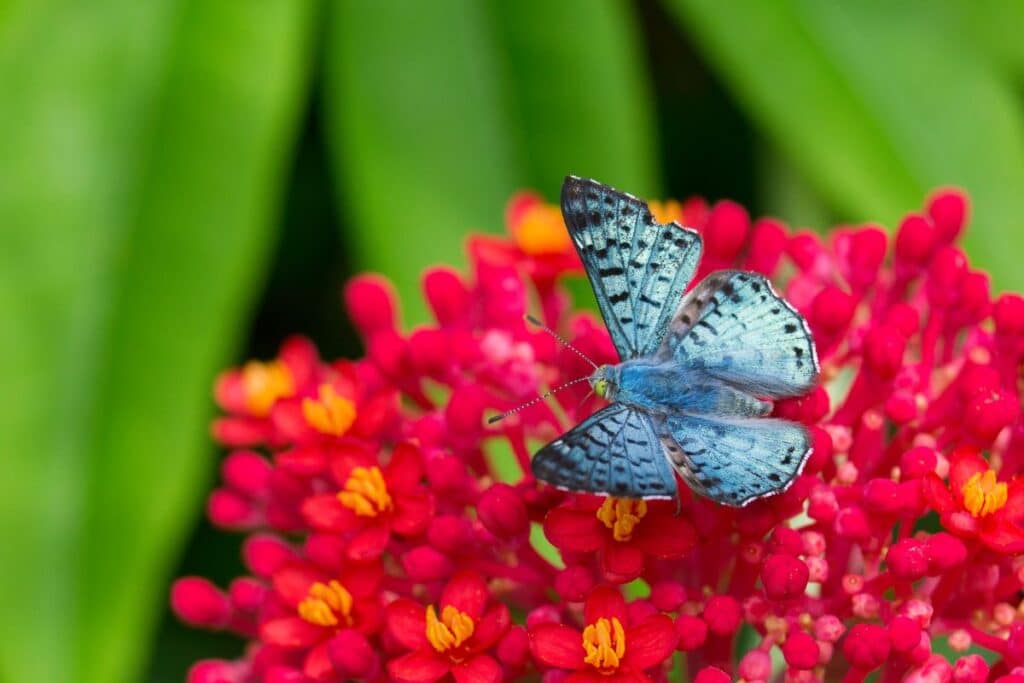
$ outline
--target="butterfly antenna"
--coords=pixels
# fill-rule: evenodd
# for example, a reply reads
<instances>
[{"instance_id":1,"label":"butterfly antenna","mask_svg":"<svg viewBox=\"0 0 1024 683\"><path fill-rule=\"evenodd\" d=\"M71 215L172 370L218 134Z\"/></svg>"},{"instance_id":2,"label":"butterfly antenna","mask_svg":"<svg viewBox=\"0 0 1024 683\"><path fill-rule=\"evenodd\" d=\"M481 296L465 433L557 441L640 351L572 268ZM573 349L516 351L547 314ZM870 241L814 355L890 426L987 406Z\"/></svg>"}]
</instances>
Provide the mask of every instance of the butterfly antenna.
<instances>
[{"instance_id":1,"label":"butterfly antenna","mask_svg":"<svg viewBox=\"0 0 1024 683\"><path fill-rule=\"evenodd\" d=\"M571 350L588 363L596 370L598 367L596 363L556 332L539 320L528 314L524 318L532 324L544 330L566 347Z\"/></svg>"},{"instance_id":2,"label":"butterfly antenna","mask_svg":"<svg viewBox=\"0 0 1024 683\"><path fill-rule=\"evenodd\" d=\"M567 387L588 380L590 376L585 376L570 380L560 385L529 401L501 414L488 419L488 424L493 424L540 402Z\"/></svg>"}]
</instances>

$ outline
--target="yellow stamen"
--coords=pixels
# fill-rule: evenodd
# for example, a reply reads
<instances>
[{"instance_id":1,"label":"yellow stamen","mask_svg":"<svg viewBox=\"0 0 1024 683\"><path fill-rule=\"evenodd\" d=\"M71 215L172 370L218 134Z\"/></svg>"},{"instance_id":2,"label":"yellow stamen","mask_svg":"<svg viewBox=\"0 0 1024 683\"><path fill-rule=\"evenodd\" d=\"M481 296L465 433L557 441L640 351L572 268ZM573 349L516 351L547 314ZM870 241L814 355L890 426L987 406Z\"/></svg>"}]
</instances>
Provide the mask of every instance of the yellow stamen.
<instances>
[{"instance_id":1,"label":"yellow stamen","mask_svg":"<svg viewBox=\"0 0 1024 683\"><path fill-rule=\"evenodd\" d=\"M302 405L303 414L308 424L321 433L337 436L343 436L354 423L356 416L355 404L350 400L338 394L331 385L325 384L319 387L319 399L304 398Z\"/></svg>"},{"instance_id":2,"label":"yellow stamen","mask_svg":"<svg viewBox=\"0 0 1024 683\"><path fill-rule=\"evenodd\" d=\"M426 636L429 642L437 652L442 653L461 645L472 636L475 626L472 618L451 605L445 606L442 611L441 618L437 618L434 606L430 604L426 611Z\"/></svg>"},{"instance_id":3,"label":"yellow stamen","mask_svg":"<svg viewBox=\"0 0 1024 683\"><path fill-rule=\"evenodd\" d=\"M387 490L386 484L381 471L377 466L365 467L360 466L353 469L345 483L343 490L337 494L338 500L346 507L354 511L359 516L374 517L393 508L392 500Z\"/></svg>"},{"instance_id":4,"label":"yellow stamen","mask_svg":"<svg viewBox=\"0 0 1024 683\"><path fill-rule=\"evenodd\" d=\"M610 619L602 617L586 627L583 633L582 642L585 653L584 662L603 672L611 673L616 669L625 653L625 638L624 629L620 621L615 616Z\"/></svg>"},{"instance_id":5,"label":"yellow stamen","mask_svg":"<svg viewBox=\"0 0 1024 683\"><path fill-rule=\"evenodd\" d=\"M674 221L681 223L683 222L683 213L682 206L677 200L667 200L663 201L649 201L648 206L653 216L659 223L664 224Z\"/></svg>"},{"instance_id":6,"label":"yellow stamen","mask_svg":"<svg viewBox=\"0 0 1024 683\"><path fill-rule=\"evenodd\" d=\"M623 498L607 497L596 513L597 518L604 523L607 528L612 529L614 540L619 541L627 541L631 539L635 527L647 512L647 503L643 500L639 500Z\"/></svg>"},{"instance_id":7,"label":"yellow stamen","mask_svg":"<svg viewBox=\"0 0 1024 683\"><path fill-rule=\"evenodd\" d=\"M321 626L330 627L337 626L342 623L347 626L351 624L351 614L353 599L348 590L339 582L333 579L326 584L317 581L310 588L307 596L298 606L298 613L301 618L310 623Z\"/></svg>"},{"instance_id":8,"label":"yellow stamen","mask_svg":"<svg viewBox=\"0 0 1024 683\"><path fill-rule=\"evenodd\" d=\"M265 363L258 361L249 361L242 368L242 384L245 397L246 406L252 414L262 417L267 415L274 404L278 399L290 396L294 393L294 384L292 376L287 366L280 361L275 360Z\"/></svg>"},{"instance_id":9,"label":"yellow stamen","mask_svg":"<svg viewBox=\"0 0 1024 683\"><path fill-rule=\"evenodd\" d=\"M512 228L515 240L523 252L531 255L554 254L569 251L571 243L559 209L552 205L539 203L526 210L519 223Z\"/></svg>"},{"instance_id":10,"label":"yellow stamen","mask_svg":"<svg viewBox=\"0 0 1024 683\"><path fill-rule=\"evenodd\" d=\"M964 500L964 507L976 518L984 517L998 511L1006 504L1008 495L1007 484L1003 482L997 482L995 470L990 469L983 472L978 472L971 476L961 489Z\"/></svg>"}]
</instances>

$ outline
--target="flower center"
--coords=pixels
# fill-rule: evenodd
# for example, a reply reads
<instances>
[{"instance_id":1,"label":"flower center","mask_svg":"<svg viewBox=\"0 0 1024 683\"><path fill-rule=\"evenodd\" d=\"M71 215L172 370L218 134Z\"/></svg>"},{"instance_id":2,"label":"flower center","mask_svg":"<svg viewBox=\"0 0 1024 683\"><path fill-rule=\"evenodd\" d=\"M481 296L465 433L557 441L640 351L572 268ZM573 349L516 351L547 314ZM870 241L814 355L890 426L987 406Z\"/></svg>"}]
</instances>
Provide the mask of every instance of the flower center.
<instances>
[{"instance_id":1,"label":"flower center","mask_svg":"<svg viewBox=\"0 0 1024 683\"><path fill-rule=\"evenodd\" d=\"M582 642L585 653L584 661L604 673L611 673L616 669L625 653L625 636L622 624L615 616L610 619L602 617L585 628L582 638Z\"/></svg>"},{"instance_id":2,"label":"flower center","mask_svg":"<svg viewBox=\"0 0 1024 683\"><path fill-rule=\"evenodd\" d=\"M356 412L354 403L350 400L339 395L332 386L325 384L319 387L319 399L305 398L302 404L302 409L306 422L319 432L335 436L343 436L349 429L355 420Z\"/></svg>"},{"instance_id":3,"label":"flower center","mask_svg":"<svg viewBox=\"0 0 1024 683\"><path fill-rule=\"evenodd\" d=\"M436 616L434 605L429 605L426 610L426 636L428 641L438 653L444 653L461 645L473 635L475 625L473 619L453 606L448 605L443 608L440 619Z\"/></svg>"},{"instance_id":4,"label":"flower center","mask_svg":"<svg viewBox=\"0 0 1024 683\"><path fill-rule=\"evenodd\" d=\"M961 490L964 500L964 507L976 518L984 517L998 511L1006 504L1008 495L1007 484L1003 482L997 482L995 472L990 469L983 472L978 472L970 477Z\"/></svg>"},{"instance_id":5,"label":"flower center","mask_svg":"<svg viewBox=\"0 0 1024 683\"><path fill-rule=\"evenodd\" d=\"M354 511L357 516L374 517L393 508L392 500L387 490L386 484L381 471L377 466L365 467L354 467L345 484L343 490L337 494L338 500L346 507Z\"/></svg>"},{"instance_id":6,"label":"flower center","mask_svg":"<svg viewBox=\"0 0 1024 683\"><path fill-rule=\"evenodd\" d=\"M276 360L265 363L258 361L248 361L242 369L242 383L247 407L252 414L262 417L267 415L273 405L278 399L290 396L294 393L294 384L292 376L287 366L280 361Z\"/></svg>"},{"instance_id":7,"label":"flower center","mask_svg":"<svg viewBox=\"0 0 1024 683\"><path fill-rule=\"evenodd\" d=\"M608 528L612 530L614 539L621 542L630 540L635 527L647 512L647 503L643 500L607 497L595 515Z\"/></svg>"},{"instance_id":8,"label":"flower center","mask_svg":"<svg viewBox=\"0 0 1024 683\"><path fill-rule=\"evenodd\" d=\"M353 599L348 590L339 582L331 579L328 583L316 582L310 588L307 596L298 606L298 613L301 618L310 623L325 627L337 626L342 623L347 626L352 623L351 614Z\"/></svg>"},{"instance_id":9,"label":"flower center","mask_svg":"<svg viewBox=\"0 0 1024 683\"><path fill-rule=\"evenodd\" d=\"M555 206L544 204L537 204L527 210L513 230L515 240L523 252L532 255L555 254L567 251L570 246L570 240L559 209Z\"/></svg>"},{"instance_id":10,"label":"flower center","mask_svg":"<svg viewBox=\"0 0 1024 683\"><path fill-rule=\"evenodd\" d=\"M657 223L666 224L674 221L683 222L683 215L682 206L677 200L667 200L665 201L652 201L648 203L648 207Z\"/></svg>"}]
</instances>

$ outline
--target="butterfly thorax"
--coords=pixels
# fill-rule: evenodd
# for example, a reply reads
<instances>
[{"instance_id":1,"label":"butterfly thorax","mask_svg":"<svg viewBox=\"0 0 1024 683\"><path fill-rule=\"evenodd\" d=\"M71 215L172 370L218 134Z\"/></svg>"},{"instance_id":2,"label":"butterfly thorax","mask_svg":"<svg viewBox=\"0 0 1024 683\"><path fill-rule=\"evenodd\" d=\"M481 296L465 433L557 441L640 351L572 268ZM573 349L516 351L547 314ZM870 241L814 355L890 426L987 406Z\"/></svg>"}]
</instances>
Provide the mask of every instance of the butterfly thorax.
<instances>
[{"instance_id":1,"label":"butterfly thorax","mask_svg":"<svg viewBox=\"0 0 1024 683\"><path fill-rule=\"evenodd\" d=\"M716 414L725 416L750 417L766 415L770 410L771 404L731 386L699 369L677 361L656 362L649 359L635 359L616 365L601 366L590 378L591 385L599 396L651 414Z\"/></svg>"}]
</instances>

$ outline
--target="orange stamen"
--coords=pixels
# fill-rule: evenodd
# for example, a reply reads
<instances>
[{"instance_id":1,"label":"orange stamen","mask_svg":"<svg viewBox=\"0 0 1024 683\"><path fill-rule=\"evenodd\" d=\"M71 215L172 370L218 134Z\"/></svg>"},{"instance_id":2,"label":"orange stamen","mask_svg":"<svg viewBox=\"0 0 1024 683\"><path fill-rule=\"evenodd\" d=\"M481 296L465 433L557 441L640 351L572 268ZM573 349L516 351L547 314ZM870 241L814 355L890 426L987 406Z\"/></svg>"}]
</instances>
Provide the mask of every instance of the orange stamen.
<instances>
[{"instance_id":1,"label":"orange stamen","mask_svg":"<svg viewBox=\"0 0 1024 683\"><path fill-rule=\"evenodd\" d=\"M260 417L268 415L273 405L278 399L290 396L294 393L294 382L290 371L286 365L280 361L276 360L270 362L250 361L243 366L241 374L246 406L251 413Z\"/></svg>"},{"instance_id":2,"label":"orange stamen","mask_svg":"<svg viewBox=\"0 0 1024 683\"><path fill-rule=\"evenodd\" d=\"M302 404L302 409L305 420L312 427L322 433L334 436L342 436L349 430L356 418L356 411L355 404L350 400L338 394L330 384L324 384L319 387L319 399L305 398Z\"/></svg>"},{"instance_id":3,"label":"orange stamen","mask_svg":"<svg viewBox=\"0 0 1024 683\"><path fill-rule=\"evenodd\" d=\"M595 515L605 526L613 531L613 538L617 541L628 541L632 536L634 529L639 522L647 513L647 503L643 500L639 500L623 498L607 497Z\"/></svg>"},{"instance_id":4,"label":"orange stamen","mask_svg":"<svg viewBox=\"0 0 1024 683\"><path fill-rule=\"evenodd\" d=\"M555 206L543 203L537 203L526 210L518 223L511 228L516 242L523 252L532 255L556 254L568 251L571 246L569 235L566 229L559 209Z\"/></svg>"},{"instance_id":5,"label":"orange stamen","mask_svg":"<svg viewBox=\"0 0 1024 683\"><path fill-rule=\"evenodd\" d=\"M330 627L337 626L342 623L347 626L352 623L351 614L353 599L348 590L339 582L333 579L326 584L317 581L310 588L307 596L298 606L298 613L301 618L310 623L321 626Z\"/></svg>"},{"instance_id":6,"label":"orange stamen","mask_svg":"<svg viewBox=\"0 0 1024 683\"><path fill-rule=\"evenodd\" d=\"M461 645L472 636L475 626L472 618L451 605L445 606L442 611L441 618L438 620L434 606L430 604L426 611L426 636L429 642L437 652L442 653Z\"/></svg>"},{"instance_id":7,"label":"orange stamen","mask_svg":"<svg viewBox=\"0 0 1024 683\"><path fill-rule=\"evenodd\" d=\"M1007 503L1008 489L1006 482L997 482L995 471L990 469L983 472L978 472L971 476L961 489L964 501L964 507L976 518L984 517L994 513L1000 509Z\"/></svg>"},{"instance_id":8,"label":"orange stamen","mask_svg":"<svg viewBox=\"0 0 1024 683\"><path fill-rule=\"evenodd\" d=\"M368 468L359 466L353 469L345 483L343 490L337 494L338 500L346 507L354 511L357 516L374 517L393 508L393 504L381 471L376 465Z\"/></svg>"},{"instance_id":9,"label":"orange stamen","mask_svg":"<svg viewBox=\"0 0 1024 683\"><path fill-rule=\"evenodd\" d=\"M624 629L620 621L615 616L610 619L602 617L595 622L587 626L583 633L582 642L585 653L584 661L604 673L612 673L618 666L625 653L625 638Z\"/></svg>"},{"instance_id":10,"label":"orange stamen","mask_svg":"<svg viewBox=\"0 0 1024 683\"><path fill-rule=\"evenodd\" d=\"M648 201L648 207L656 221L662 224L666 224L675 221L683 224L683 213L682 206L677 200L666 200L664 201Z\"/></svg>"}]
</instances>

